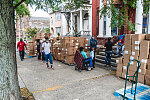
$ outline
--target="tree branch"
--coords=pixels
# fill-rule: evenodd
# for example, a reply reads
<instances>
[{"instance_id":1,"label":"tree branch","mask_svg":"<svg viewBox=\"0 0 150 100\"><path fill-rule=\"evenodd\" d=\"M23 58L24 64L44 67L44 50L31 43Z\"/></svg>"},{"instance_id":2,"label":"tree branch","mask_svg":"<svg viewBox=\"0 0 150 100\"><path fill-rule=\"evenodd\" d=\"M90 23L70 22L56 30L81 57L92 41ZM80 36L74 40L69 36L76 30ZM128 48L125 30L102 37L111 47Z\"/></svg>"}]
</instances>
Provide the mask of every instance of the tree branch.
<instances>
[{"instance_id":1,"label":"tree branch","mask_svg":"<svg viewBox=\"0 0 150 100\"><path fill-rule=\"evenodd\" d=\"M16 9L20 4L21 4L25 1L27 0L22 0L12 8Z\"/></svg>"}]
</instances>

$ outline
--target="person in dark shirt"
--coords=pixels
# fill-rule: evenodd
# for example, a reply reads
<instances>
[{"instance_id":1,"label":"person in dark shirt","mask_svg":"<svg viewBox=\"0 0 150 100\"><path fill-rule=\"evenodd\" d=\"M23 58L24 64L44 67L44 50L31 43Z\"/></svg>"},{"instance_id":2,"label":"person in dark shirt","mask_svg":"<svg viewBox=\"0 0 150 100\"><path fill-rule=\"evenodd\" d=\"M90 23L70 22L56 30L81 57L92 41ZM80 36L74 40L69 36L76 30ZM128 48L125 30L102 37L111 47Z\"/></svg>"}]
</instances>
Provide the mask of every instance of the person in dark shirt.
<instances>
[{"instance_id":1,"label":"person in dark shirt","mask_svg":"<svg viewBox=\"0 0 150 100\"><path fill-rule=\"evenodd\" d=\"M112 49L112 48L114 45L115 44L111 42L111 38L108 38L108 40L105 44L106 51L105 52L106 56L105 63L106 65L110 65L111 63Z\"/></svg>"},{"instance_id":2,"label":"person in dark shirt","mask_svg":"<svg viewBox=\"0 0 150 100\"><path fill-rule=\"evenodd\" d=\"M41 57L41 51L40 53L41 43L39 38L37 41L37 48L38 58L40 61Z\"/></svg>"}]
</instances>

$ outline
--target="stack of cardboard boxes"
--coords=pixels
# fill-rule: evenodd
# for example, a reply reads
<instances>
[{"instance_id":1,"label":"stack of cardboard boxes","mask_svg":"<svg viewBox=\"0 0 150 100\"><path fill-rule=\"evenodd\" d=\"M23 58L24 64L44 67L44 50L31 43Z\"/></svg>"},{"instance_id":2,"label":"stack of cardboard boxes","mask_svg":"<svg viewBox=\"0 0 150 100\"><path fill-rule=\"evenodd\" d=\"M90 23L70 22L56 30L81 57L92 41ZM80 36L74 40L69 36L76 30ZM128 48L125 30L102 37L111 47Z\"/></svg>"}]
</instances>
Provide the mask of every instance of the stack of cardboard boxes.
<instances>
[{"instance_id":1,"label":"stack of cardboard boxes","mask_svg":"<svg viewBox=\"0 0 150 100\"><path fill-rule=\"evenodd\" d=\"M116 75L123 78L126 78L127 67L130 60L131 60L135 59L140 61L141 62L141 66L139 70L138 78L138 82L143 83L150 84L149 81L150 83L150 67L149 69L150 65L150 35L142 34L137 34L133 35L129 34L125 36L125 47L124 56L120 58L117 58L116 62L118 66L117 69ZM135 60L134 62L131 62L129 68L129 75L132 76L133 76L136 71L137 71L138 64ZM129 78L129 80L132 80L132 78Z\"/></svg>"},{"instance_id":2,"label":"stack of cardboard boxes","mask_svg":"<svg viewBox=\"0 0 150 100\"><path fill-rule=\"evenodd\" d=\"M45 38L46 37L50 38L51 34L49 33L36 33L36 39L40 39L41 40Z\"/></svg>"},{"instance_id":3,"label":"stack of cardboard boxes","mask_svg":"<svg viewBox=\"0 0 150 100\"><path fill-rule=\"evenodd\" d=\"M28 42L28 44L26 44L27 47L27 51L26 49L25 51L28 56L36 56L37 52L37 46L35 42Z\"/></svg>"},{"instance_id":4,"label":"stack of cardboard boxes","mask_svg":"<svg viewBox=\"0 0 150 100\"><path fill-rule=\"evenodd\" d=\"M52 50L54 59L56 60L63 61L68 64L73 64L74 62L74 56L76 52L77 49L82 46L83 47L85 48L85 52L86 51L89 49L88 44L88 39L87 39L83 37L56 37L58 38L53 38L53 43L50 43L53 45Z\"/></svg>"}]
</instances>

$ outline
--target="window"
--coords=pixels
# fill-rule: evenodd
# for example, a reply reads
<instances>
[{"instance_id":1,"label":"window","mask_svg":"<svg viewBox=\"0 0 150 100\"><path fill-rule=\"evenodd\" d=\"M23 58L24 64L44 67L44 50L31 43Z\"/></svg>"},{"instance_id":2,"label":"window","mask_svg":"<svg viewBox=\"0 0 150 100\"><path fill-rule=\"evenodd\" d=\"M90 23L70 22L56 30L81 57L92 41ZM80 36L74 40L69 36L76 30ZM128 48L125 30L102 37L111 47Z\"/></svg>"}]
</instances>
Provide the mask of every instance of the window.
<instances>
[{"instance_id":1,"label":"window","mask_svg":"<svg viewBox=\"0 0 150 100\"><path fill-rule=\"evenodd\" d=\"M61 13L57 13L56 12L55 17L57 21L61 20Z\"/></svg>"},{"instance_id":2,"label":"window","mask_svg":"<svg viewBox=\"0 0 150 100\"><path fill-rule=\"evenodd\" d=\"M58 36L58 33L61 34L61 27L56 27L56 33Z\"/></svg>"},{"instance_id":3,"label":"window","mask_svg":"<svg viewBox=\"0 0 150 100\"><path fill-rule=\"evenodd\" d=\"M149 33L148 32L148 27L147 22L148 24L148 20L147 16L144 16L143 21L142 33L145 34Z\"/></svg>"}]
</instances>

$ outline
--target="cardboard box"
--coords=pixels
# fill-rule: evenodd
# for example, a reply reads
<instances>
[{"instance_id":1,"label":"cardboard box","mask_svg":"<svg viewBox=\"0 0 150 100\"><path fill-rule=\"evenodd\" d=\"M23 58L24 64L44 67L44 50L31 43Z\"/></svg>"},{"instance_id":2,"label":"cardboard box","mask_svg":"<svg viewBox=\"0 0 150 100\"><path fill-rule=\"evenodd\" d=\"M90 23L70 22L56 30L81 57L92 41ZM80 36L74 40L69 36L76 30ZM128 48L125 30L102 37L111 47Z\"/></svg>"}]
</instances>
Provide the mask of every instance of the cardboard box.
<instances>
[{"instance_id":1,"label":"cardboard box","mask_svg":"<svg viewBox=\"0 0 150 100\"><path fill-rule=\"evenodd\" d=\"M150 70L147 69L146 71L146 75L150 76Z\"/></svg>"},{"instance_id":2,"label":"cardboard box","mask_svg":"<svg viewBox=\"0 0 150 100\"><path fill-rule=\"evenodd\" d=\"M145 80L149 80L150 82L150 75L149 74L147 75L146 73L145 78Z\"/></svg>"},{"instance_id":3,"label":"cardboard box","mask_svg":"<svg viewBox=\"0 0 150 100\"><path fill-rule=\"evenodd\" d=\"M130 50L131 50L132 45L131 47L132 41L132 34L126 34L125 37L125 47L127 51Z\"/></svg>"},{"instance_id":4,"label":"cardboard box","mask_svg":"<svg viewBox=\"0 0 150 100\"><path fill-rule=\"evenodd\" d=\"M66 56L65 58L65 62L68 64L73 64L74 62L74 56Z\"/></svg>"},{"instance_id":5,"label":"cardboard box","mask_svg":"<svg viewBox=\"0 0 150 100\"><path fill-rule=\"evenodd\" d=\"M150 51L149 52L150 46L150 41L141 41L140 48L140 57L146 59L148 58Z\"/></svg>"},{"instance_id":6,"label":"cardboard box","mask_svg":"<svg viewBox=\"0 0 150 100\"><path fill-rule=\"evenodd\" d=\"M134 34L136 35L132 35L132 45L139 45L142 40L145 40L146 36L146 34Z\"/></svg>"},{"instance_id":7,"label":"cardboard box","mask_svg":"<svg viewBox=\"0 0 150 100\"><path fill-rule=\"evenodd\" d=\"M148 62L149 64L148 59L143 59L140 57L139 59L141 63L141 67L139 68L144 69L148 68L147 67Z\"/></svg>"},{"instance_id":8,"label":"cardboard box","mask_svg":"<svg viewBox=\"0 0 150 100\"><path fill-rule=\"evenodd\" d=\"M122 73L122 78L126 78L126 73Z\"/></svg>"},{"instance_id":9,"label":"cardboard box","mask_svg":"<svg viewBox=\"0 0 150 100\"><path fill-rule=\"evenodd\" d=\"M150 40L150 34L146 34L146 40Z\"/></svg>"},{"instance_id":10,"label":"cardboard box","mask_svg":"<svg viewBox=\"0 0 150 100\"><path fill-rule=\"evenodd\" d=\"M140 58L137 56L132 56L134 55L130 56L130 60L134 60L134 59L138 60Z\"/></svg>"},{"instance_id":11,"label":"cardboard box","mask_svg":"<svg viewBox=\"0 0 150 100\"><path fill-rule=\"evenodd\" d=\"M130 53L134 56L140 56L140 50L132 50L132 53Z\"/></svg>"},{"instance_id":12,"label":"cardboard box","mask_svg":"<svg viewBox=\"0 0 150 100\"><path fill-rule=\"evenodd\" d=\"M150 70L150 65L147 65L147 69Z\"/></svg>"},{"instance_id":13,"label":"cardboard box","mask_svg":"<svg viewBox=\"0 0 150 100\"><path fill-rule=\"evenodd\" d=\"M150 80L145 80L145 84L150 86Z\"/></svg>"},{"instance_id":14,"label":"cardboard box","mask_svg":"<svg viewBox=\"0 0 150 100\"><path fill-rule=\"evenodd\" d=\"M127 71L127 66L123 66L122 70L123 68L123 73L126 73Z\"/></svg>"},{"instance_id":15,"label":"cardboard box","mask_svg":"<svg viewBox=\"0 0 150 100\"><path fill-rule=\"evenodd\" d=\"M123 60L124 65L126 62L126 64L129 63L129 59L131 55L126 55L125 53Z\"/></svg>"},{"instance_id":16,"label":"cardboard box","mask_svg":"<svg viewBox=\"0 0 150 100\"><path fill-rule=\"evenodd\" d=\"M118 64L122 64L123 62L123 58L121 56L120 58L116 58L116 63Z\"/></svg>"},{"instance_id":17,"label":"cardboard box","mask_svg":"<svg viewBox=\"0 0 150 100\"><path fill-rule=\"evenodd\" d=\"M145 79L145 75L141 74L138 74L138 81L139 83L143 83L144 84ZM129 71L129 76L133 76L135 72L131 71ZM129 80L133 80L133 77L130 77ZM135 77L134 80L135 82Z\"/></svg>"},{"instance_id":18,"label":"cardboard box","mask_svg":"<svg viewBox=\"0 0 150 100\"><path fill-rule=\"evenodd\" d=\"M75 55L76 51L78 48L78 46L74 47L72 47L66 48L66 55Z\"/></svg>"},{"instance_id":19,"label":"cardboard box","mask_svg":"<svg viewBox=\"0 0 150 100\"><path fill-rule=\"evenodd\" d=\"M131 55L132 51L131 53L131 50L126 50L125 48L124 54Z\"/></svg>"},{"instance_id":20,"label":"cardboard box","mask_svg":"<svg viewBox=\"0 0 150 100\"><path fill-rule=\"evenodd\" d=\"M123 73L122 72L122 68L123 64L117 64L117 72Z\"/></svg>"}]
</instances>

